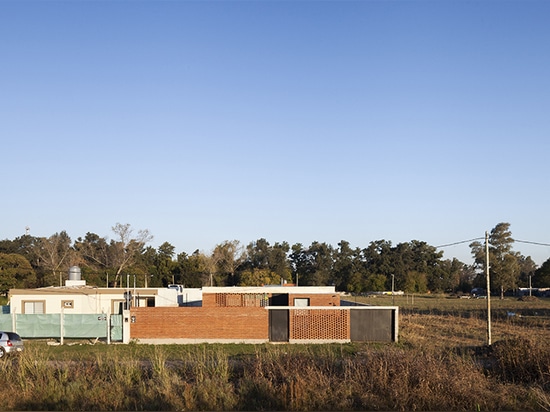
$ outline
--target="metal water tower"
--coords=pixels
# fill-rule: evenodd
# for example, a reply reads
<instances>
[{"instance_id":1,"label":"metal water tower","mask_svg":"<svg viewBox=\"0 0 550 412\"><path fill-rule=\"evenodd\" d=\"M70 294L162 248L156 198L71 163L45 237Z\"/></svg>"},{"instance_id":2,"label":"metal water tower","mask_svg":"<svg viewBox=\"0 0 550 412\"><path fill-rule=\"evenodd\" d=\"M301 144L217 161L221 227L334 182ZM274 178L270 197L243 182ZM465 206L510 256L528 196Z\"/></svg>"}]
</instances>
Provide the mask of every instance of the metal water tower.
<instances>
[{"instance_id":1,"label":"metal water tower","mask_svg":"<svg viewBox=\"0 0 550 412\"><path fill-rule=\"evenodd\" d=\"M68 279L71 280L80 281L81 279L81 270L79 266L72 266L69 268Z\"/></svg>"}]
</instances>

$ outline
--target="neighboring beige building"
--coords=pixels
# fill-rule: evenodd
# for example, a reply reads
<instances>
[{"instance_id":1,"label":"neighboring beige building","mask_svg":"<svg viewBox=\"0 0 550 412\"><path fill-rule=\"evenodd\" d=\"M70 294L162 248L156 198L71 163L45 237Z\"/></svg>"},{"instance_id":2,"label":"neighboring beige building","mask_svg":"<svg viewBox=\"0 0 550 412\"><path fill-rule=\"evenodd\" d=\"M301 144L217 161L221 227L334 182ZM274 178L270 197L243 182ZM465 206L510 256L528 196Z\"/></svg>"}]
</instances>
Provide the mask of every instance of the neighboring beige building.
<instances>
[{"instance_id":1,"label":"neighboring beige building","mask_svg":"<svg viewBox=\"0 0 550 412\"><path fill-rule=\"evenodd\" d=\"M52 314L61 313L62 309L64 313L87 314L97 314L101 313L122 314L128 299L133 307L179 307L178 298L182 296L174 289L166 288L138 288L134 289L114 288L101 288L86 286L66 286L64 287L52 287L32 289L12 289L9 293L9 299L10 313L23 314Z\"/></svg>"}]
</instances>

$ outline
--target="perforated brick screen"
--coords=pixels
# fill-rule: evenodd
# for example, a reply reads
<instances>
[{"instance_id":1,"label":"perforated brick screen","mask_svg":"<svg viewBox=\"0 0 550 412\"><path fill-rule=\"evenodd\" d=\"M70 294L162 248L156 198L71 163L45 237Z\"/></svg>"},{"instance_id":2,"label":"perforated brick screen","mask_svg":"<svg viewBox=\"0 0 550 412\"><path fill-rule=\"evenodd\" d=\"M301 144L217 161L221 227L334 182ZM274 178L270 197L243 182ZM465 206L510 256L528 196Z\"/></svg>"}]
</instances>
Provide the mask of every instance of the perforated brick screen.
<instances>
[{"instance_id":1,"label":"perforated brick screen","mask_svg":"<svg viewBox=\"0 0 550 412\"><path fill-rule=\"evenodd\" d=\"M344 340L350 338L350 319L348 310L336 309L292 309L290 313L289 326L290 328L289 339L301 339Z\"/></svg>"},{"instance_id":2,"label":"perforated brick screen","mask_svg":"<svg viewBox=\"0 0 550 412\"><path fill-rule=\"evenodd\" d=\"M215 296L216 307L264 307L268 305L268 299L267 295L263 294L255 294L233 293L216 293Z\"/></svg>"}]
</instances>

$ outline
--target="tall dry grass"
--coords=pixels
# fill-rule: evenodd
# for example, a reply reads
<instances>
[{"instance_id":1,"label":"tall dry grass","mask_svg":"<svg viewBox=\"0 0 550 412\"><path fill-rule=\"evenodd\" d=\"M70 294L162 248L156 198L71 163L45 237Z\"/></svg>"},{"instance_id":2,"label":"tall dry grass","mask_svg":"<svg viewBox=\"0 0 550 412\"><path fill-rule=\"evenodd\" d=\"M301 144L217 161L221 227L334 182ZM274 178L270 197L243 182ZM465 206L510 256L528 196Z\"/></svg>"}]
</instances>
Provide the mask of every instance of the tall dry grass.
<instances>
[{"instance_id":1,"label":"tall dry grass","mask_svg":"<svg viewBox=\"0 0 550 412\"><path fill-rule=\"evenodd\" d=\"M295 345L249 345L240 352L235 347L221 345L171 346L129 345L95 346L76 351L29 342L22 356L7 358L0 362L0 403L2 410L184 410L201 411L256 410L307 411L318 410L351 411L355 410L480 411L550 411L550 331L544 318L496 318L493 324L493 346L485 346L485 324L481 316L465 316L462 309L454 314L450 311L404 312L400 317L400 342L395 344Z\"/></svg>"},{"instance_id":2,"label":"tall dry grass","mask_svg":"<svg viewBox=\"0 0 550 412\"><path fill-rule=\"evenodd\" d=\"M424 351L420 349L393 345L372 346L364 345L354 352L343 351L338 346L332 345L290 352L287 346L259 346L255 354L242 357L229 357L222 347L201 346L181 353L179 357L169 356L163 347L157 346L147 360L137 354L130 356L107 352L93 359L86 358L64 362L50 359L46 351L32 349L23 356L0 362L0 401L4 410L247 410L289 410L300 411L323 410L450 410L544 410L548 408L550 349L541 342L509 342L499 344L479 358L484 362L476 362L472 357L453 351ZM519 345L524 349L520 353L513 349Z\"/></svg>"}]
</instances>

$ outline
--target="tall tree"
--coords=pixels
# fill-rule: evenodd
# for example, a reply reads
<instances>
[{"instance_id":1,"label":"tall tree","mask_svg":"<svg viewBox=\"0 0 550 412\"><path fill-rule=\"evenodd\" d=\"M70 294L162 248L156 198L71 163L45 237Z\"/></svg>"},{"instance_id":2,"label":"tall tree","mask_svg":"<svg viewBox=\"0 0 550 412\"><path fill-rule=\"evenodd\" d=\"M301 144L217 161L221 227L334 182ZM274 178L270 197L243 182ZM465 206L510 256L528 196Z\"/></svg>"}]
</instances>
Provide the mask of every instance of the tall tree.
<instances>
[{"instance_id":1,"label":"tall tree","mask_svg":"<svg viewBox=\"0 0 550 412\"><path fill-rule=\"evenodd\" d=\"M33 268L25 257L19 254L13 253L5 254L7 253L0 253L0 293L6 296L11 288L22 287L33 287L35 279Z\"/></svg>"},{"instance_id":2,"label":"tall tree","mask_svg":"<svg viewBox=\"0 0 550 412\"><path fill-rule=\"evenodd\" d=\"M292 252L290 256L296 281L294 281L300 285L315 286L328 285L331 278L333 266L333 247L325 243L320 243L315 241L305 250L301 244L296 244L292 246Z\"/></svg>"},{"instance_id":3,"label":"tall tree","mask_svg":"<svg viewBox=\"0 0 550 412\"><path fill-rule=\"evenodd\" d=\"M489 248L489 271L491 288L499 288L501 300L504 298L504 293L509 289L516 287L518 282L520 271L519 261L520 255L512 250L512 246L514 242L510 228L510 223L502 222L496 225L491 231L488 238ZM486 265L486 259L485 246L479 242L473 242L470 246L477 267L480 272L480 276L483 276L483 271Z\"/></svg>"},{"instance_id":4,"label":"tall tree","mask_svg":"<svg viewBox=\"0 0 550 412\"><path fill-rule=\"evenodd\" d=\"M161 281L163 286L168 286L168 284L175 283L175 278L174 271L177 264L173 261L173 257L175 253L175 247L168 242L165 242L161 245L160 245L156 254L155 264L157 273Z\"/></svg>"},{"instance_id":5,"label":"tall tree","mask_svg":"<svg viewBox=\"0 0 550 412\"><path fill-rule=\"evenodd\" d=\"M367 276L373 274L379 274L384 275L387 279L390 278L391 274L395 274L395 269L392 263L392 258L393 250L391 241L381 240L372 241L367 248L363 249L362 253Z\"/></svg>"},{"instance_id":6,"label":"tall tree","mask_svg":"<svg viewBox=\"0 0 550 412\"><path fill-rule=\"evenodd\" d=\"M535 272L535 274L532 280L533 282L532 286L539 288L546 288L550 287L550 258L544 262Z\"/></svg>"},{"instance_id":7,"label":"tall tree","mask_svg":"<svg viewBox=\"0 0 550 412\"><path fill-rule=\"evenodd\" d=\"M243 247L238 240L228 241L226 239L223 243L216 245L212 253L212 258L216 264L216 269L219 275L226 278L225 284L232 286L236 284L235 274L238 268L242 265L245 260L245 252Z\"/></svg>"},{"instance_id":8,"label":"tall tree","mask_svg":"<svg viewBox=\"0 0 550 412\"><path fill-rule=\"evenodd\" d=\"M512 246L514 242L509 223L499 223L491 231L489 238L490 273L495 285L500 286L501 299L503 299L506 290L517 287L520 272L519 263L519 254L512 251Z\"/></svg>"},{"instance_id":9,"label":"tall tree","mask_svg":"<svg viewBox=\"0 0 550 412\"><path fill-rule=\"evenodd\" d=\"M87 280L89 284L91 281L95 281L96 285L102 284L108 277L109 271L111 268L111 259L109 245L106 239L94 233L88 232L84 238L79 237L74 243L74 248L79 257L78 264L82 266L83 272L87 271L88 275Z\"/></svg>"},{"instance_id":10,"label":"tall tree","mask_svg":"<svg viewBox=\"0 0 550 412\"><path fill-rule=\"evenodd\" d=\"M427 286L427 281L426 274L415 270L411 270L406 272L404 276L404 281L403 288L406 292L411 293L426 293L428 289Z\"/></svg>"},{"instance_id":11,"label":"tall tree","mask_svg":"<svg viewBox=\"0 0 550 412\"><path fill-rule=\"evenodd\" d=\"M279 280L287 281L291 281L291 269L289 260L288 255L290 248L289 244L286 242L281 243L277 242L269 249L269 264L268 266L271 271L279 277Z\"/></svg>"},{"instance_id":12,"label":"tall tree","mask_svg":"<svg viewBox=\"0 0 550 412\"><path fill-rule=\"evenodd\" d=\"M254 269L250 270L246 270L241 273L238 286L257 286L270 285L277 284L280 278L280 276L268 269Z\"/></svg>"},{"instance_id":13,"label":"tall tree","mask_svg":"<svg viewBox=\"0 0 550 412\"><path fill-rule=\"evenodd\" d=\"M250 243L246 246L246 258L240 268L241 272L250 271L257 269L267 270L273 274L278 275L279 281L284 280L288 281L291 277L291 272L290 263L287 255L290 248L287 242L276 243L272 246L266 239L262 238Z\"/></svg>"},{"instance_id":14,"label":"tall tree","mask_svg":"<svg viewBox=\"0 0 550 412\"><path fill-rule=\"evenodd\" d=\"M39 262L39 266L49 272L49 276L45 276L42 280L42 286L50 285L54 285L59 277L59 286L62 286L63 273L68 273L68 269L70 265L70 255L73 250L71 245L72 241L66 231L62 231L47 238L39 238L35 246L35 253Z\"/></svg>"},{"instance_id":15,"label":"tall tree","mask_svg":"<svg viewBox=\"0 0 550 412\"><path fill-rule=\"evenodd\" d=\"M263 238L259 239L249 243L246 248L246 255L247 259L245 264L246 268L266 269L269 268L269 253L270 245L268 241Z\"/></svg>"},{"instance_id":16,"label":"tall tree","mask_svg":"<svg viewBox=\"0 0 550 412\"><path fill-rule=\"evenodd\" d=\"M186 287L199 288L206 284L205 274L202 265L202 258L198 250L193 253L190 256L183 252L177 255L177 265L174 270L177 282L182 284Z\"/></svg>"},{"instance_id":17,"label":"tall tree","mask_svg":"<svg viewBox=\"0 0 550 412\"><path fill-rule=\"evenodd\" d=\"M343 240L338 243L338 249L334 250L334 261L331 282L335 284L338 290L350 290L350 288L357 292L362 290L362 284L364 284L364 277L361 251L359 248L351 249L349 242Z\"/></svg>"},{"instance_id":18,"label":"tall tree","mask_svg":"<svg viewBox=\"0 0 550 412\"><path fill-rule=\"evenodd\" d=\"M521 286L525 287L529 287L530 281L532 286L532 278L537 270L537 266L530 256L526 256L520 255L518 259L519 271L520 271L519 280L521 282Z\"/></svg>"},{"instance_id":19,"label":"tall tree","mask_svg":"<svg viewBox=\"0 0 550 412\"><path fill-rule=\"evenodd\" d=\"M147 229L143 230L139 230L136 237L133 237L133 230L130 224L123 224L117 223L112 229L116 236L116 239L111 241L110 248L112 253L113 265L116 268L114 284L116 288L122 272L134 263L138 254L148 242L149 242L154 238Z\"/></svg>"}]
</instances>

